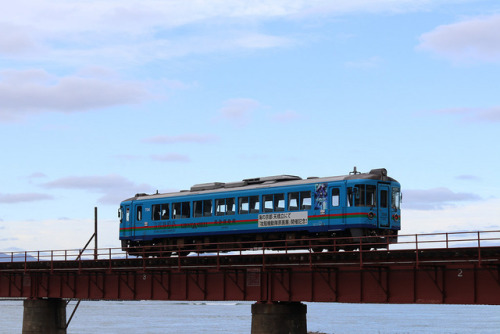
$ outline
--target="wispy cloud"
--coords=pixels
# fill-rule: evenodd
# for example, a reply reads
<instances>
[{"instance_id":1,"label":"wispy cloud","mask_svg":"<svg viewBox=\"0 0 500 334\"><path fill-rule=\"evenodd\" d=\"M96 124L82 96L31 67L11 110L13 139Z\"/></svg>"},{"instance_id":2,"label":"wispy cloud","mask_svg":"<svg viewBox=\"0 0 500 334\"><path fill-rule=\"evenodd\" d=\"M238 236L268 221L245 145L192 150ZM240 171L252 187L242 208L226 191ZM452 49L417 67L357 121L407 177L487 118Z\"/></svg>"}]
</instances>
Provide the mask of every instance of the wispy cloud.
<instances>
[{"instance_id":1,"label":"wispy cloud","mask_svg":"<svg viewBox=\"0 0 500 334\"><path fill-rule=\"evenodd\" d=\"M104 194L99 200L100 203L107 204L115 204L128 197L136 193L143 192L152 192L152 187L146 184L137 184L121 176L110 174L112 175L96 176L73 176L61 178L42 184L41 186L48 189L58 189L81 190Z\"/></svg>"},{"instance_id":2,"label":"wispy cloud","mask_svg":"<svg viewBox=\"0 0 500 334\"><path fill-rule=\"evenodd\" d=\"M290 110L280 113L273 114L271 117L272 120L279 123L287 123L295 121L301 118L302 116L296 112L291 110Z\"/></svg>"},{"instance_id":3,"label":"wispy cloud","mask_svg":"<svg viewBox=\"0 0 500 334\"><path fill-rule=\"evenodd\" d=\"M447 188L433 188L435 189L415 190L405 190L403 193L404 197L403 204L404 208L419 210L439 210L445 207L454 205L458 202L477 201L481 199L481 197L472 193L454 192Z\"/></svg>"},{"instance_id":4,"label":"wispy cloud","mask_svg":"<svg viewBox=\"0 0 500 334\"><path fill-rule=\"evenodd\" d=\"M61 0L41 1L20 0L2 6L2 21L0 29L10 33L0 35L0 54L16 61L29 60L36 53L38 59L52 64L89 64L104 63L109 66L142 63L155 59L168 59L181 56L245 49L262 49L293 46L300 43L300 38L287 33L277 34L264 30L262 25L257 23L273 20L297 20L326 15L342 15L361 12L377 13L384 12L397 13L424 10L450 0L423 1L419 0L342 0L338 1L324 0L277 0L273 1L261 0L246 2L234 0L212 0L192 2L183 0L162 1L158 0L86 1L82 0L68 1ZM188 26L195 32L176 36L172 32Z\"/></svg>"},{"instance_id":5,"label":"wispy cloud","mask_svg":"<svg viewBox=\"0 0 500 334\"><path fill-rule=\"evenodd\" d=\"M11 120L30 113L36 113L46 111L55 111L69 113L120 105L132 104L141 102L147 98L149 94L143 84L135 82L73 75L73 76L58 77L41 70L9 70L0 72L0 121Z\"/></svg>"},{"instance_id":6,"label":"wispy cloud","mask_svg":"<svg viewBox=\"0 0 500 334\"><path fill-rule=\"evenodd\" d=\"M500 106L493 106L495 107L483 108L456 108L440 109L431 111L432 113L439 114L447 114L455 116L460 118L466 121L491 122L500 122Z\"/></svg>"},{"instance_id":7,"label":"wispy cloud","mask_svg":"<svg viewBox=\"0 0 500 334\"><path fill-rule=\"evenodd\" d=\"M209 134L205 135L197 134L185 134L181 135L173 136L166 135L162 135L146 138L141 141L145 143L163 144L186 143L196 143L200 144L216 142L220 139L218 136Z\"/></svg>"},{"instance_id":8,"label":"wispy cloud","mask_svg":"<svg viewBox=\"0 0 500 334\"><path fill-rule=\"evenodd\" d=\"M33 202L49 200L53 200L55 198L54 197L48 194L36 193L17 193L12 194L4 193L0 193L0 203L4 203L13 204L18 203Z\"/></svg>"},{"instance_id":9,"label":"wispy cloud","mask_svg":"<svg viewBox=\"0 0 500 334\"><path fill-rule=\"evenodd\" d=\"M170 154L156 155L151 155L151 159L155 161L164 162L190 162L191 160L189 156L181 154L173 153L168 153Z\"/></svg>"},{"instance_id":10,"label":"wispy cloud","mask_svg":"<svg viewBox=\"0 0 500 334\"><path fill-rule=\"evenodd\" d=\"M352 68L363 69L369 69L376 68L380 66L381 60L379 57L374 56L367 59L353 61L349 61L345 63L346 67Z\"/></svg>"},{"instance_id":11,"label":"wispy cloud","mask_svg":"<svg viewBox=\"0 0 500 334\"><path fill-rule=\"evenodd\" d=\"M258 101L248 98L233 98L225 101L223 107L219 111L216 120L221 120L228 121L236 125L241 126L248 125L252 119L252 115L261 105Z\"/></svg>"},{"instance_id":12,"label":"wispy cloud","mask_svg":"<svg viewBox=\"0 0 500 334\"><path fill-rule=\"evenodd\" d=\"M465 174L461 175L459 175L455 177L455 178L459 180L472 181L477 181L481 180L481 178L475 175Z\"/></svg>"},{"instance_id":13,"label":"wispy cloud","mask_svg":"<svg viewBox=\"0 0 500 334\"><path fill-rule=\"evenodd\" d=\"M495 15L470 18L460 22L439 26L433 30L420 36L420 43L417 48L423 50L432 52L456 62L486 61L487 62L500 62L500 32L500 13Z\"/></svg>"}]
</instances>

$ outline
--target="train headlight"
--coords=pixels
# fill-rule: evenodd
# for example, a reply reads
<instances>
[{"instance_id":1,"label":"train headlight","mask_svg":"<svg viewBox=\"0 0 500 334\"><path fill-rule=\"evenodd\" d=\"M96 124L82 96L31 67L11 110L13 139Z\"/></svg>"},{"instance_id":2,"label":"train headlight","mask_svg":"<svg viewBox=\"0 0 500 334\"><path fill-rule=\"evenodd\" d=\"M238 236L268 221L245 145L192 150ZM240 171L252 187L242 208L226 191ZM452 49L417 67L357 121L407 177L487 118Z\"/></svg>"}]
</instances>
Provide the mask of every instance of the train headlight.
<instances>
[{"instance_id":1,"label":"train headlight","mask_svg":"<svg viewBox=\"0 0 500 334\"><path fill-rule=\"evenodd\" d=\"M399 221L400 217L398 214L394 214L392 217L394 221Z\"/></svg>"},{"instance_id":2,"label":"train headlight","mask_svg":"<svg viewBox=\"0 0 500 334\"><path fill-rule=\"evenodd\" d=\"M368 218L371 219L373 219L375 215L373 212L369 212L368 214Z\"/></svg>"}]
</instances>

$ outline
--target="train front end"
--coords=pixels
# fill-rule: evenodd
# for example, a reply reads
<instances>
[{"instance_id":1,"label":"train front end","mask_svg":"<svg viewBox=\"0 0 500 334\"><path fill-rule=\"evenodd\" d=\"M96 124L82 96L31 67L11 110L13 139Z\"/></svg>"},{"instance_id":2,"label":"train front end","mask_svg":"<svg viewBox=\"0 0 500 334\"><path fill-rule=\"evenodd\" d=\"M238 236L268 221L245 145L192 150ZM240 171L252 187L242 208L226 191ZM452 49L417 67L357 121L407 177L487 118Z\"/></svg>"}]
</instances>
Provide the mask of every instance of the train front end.
<instances>
[{"instance_id":1,"label":"train front end","mask_svg":"<svg viewBox=\"0 0 500 334\"><path fill-rule=\"evenodd\" d=\"M385 168L371 170L369 173L360 174L354 173L346 180L346 200L345 213L353 237L385 236L383 242L396 243L398 232L401 228L401 186L397 181L389 177Z\"/></svg>"}]
</instances>

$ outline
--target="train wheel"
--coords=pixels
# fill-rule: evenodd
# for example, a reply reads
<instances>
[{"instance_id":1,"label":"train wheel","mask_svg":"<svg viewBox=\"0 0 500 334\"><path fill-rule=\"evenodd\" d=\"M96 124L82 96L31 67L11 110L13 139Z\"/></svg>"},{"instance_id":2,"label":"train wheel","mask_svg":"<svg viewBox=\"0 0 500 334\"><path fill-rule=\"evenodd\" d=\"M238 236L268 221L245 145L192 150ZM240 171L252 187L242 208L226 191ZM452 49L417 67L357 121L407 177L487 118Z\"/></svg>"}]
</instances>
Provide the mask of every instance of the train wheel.
<instances>
[{"instance_id":1,"label":"train wheel","mask_svg":"<svg viewBox=\"0 0 500 334\"><path fill-rule=\"evenodd\" d=\"M312 248L312 252L316 253L320 253L324 251L322 250L325 248L321 247L312 247L311 250Z\"/></svg>"}]
</instances>

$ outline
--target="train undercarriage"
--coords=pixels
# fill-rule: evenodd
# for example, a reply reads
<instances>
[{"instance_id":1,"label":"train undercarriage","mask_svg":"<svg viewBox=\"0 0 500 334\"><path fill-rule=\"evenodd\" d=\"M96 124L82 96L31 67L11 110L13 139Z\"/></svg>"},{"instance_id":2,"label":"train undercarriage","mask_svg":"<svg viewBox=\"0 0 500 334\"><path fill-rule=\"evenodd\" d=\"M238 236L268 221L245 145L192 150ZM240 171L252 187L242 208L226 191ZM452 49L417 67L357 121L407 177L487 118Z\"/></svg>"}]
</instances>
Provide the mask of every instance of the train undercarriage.
<instances>
[{"instance_id":1,"label":"train undercarriage","mask_svg":"<svg viewBox=\"0 0 500 334\"><path fill-rule=\"evenodd\" d=\"M133 256L148 257L168 257L172 255L185 256L192 252L197 253L214 253L265 249L272 250L310 250L314 252L346 250L350 251L358 249L386 249L388 244L397 243L397 231L391 230L385 230L353 228L344 231L313 233L306 231L242 234L235 234L168 238L140 241L122 240L122 250Z\"/></svg>"}]
</instances>

